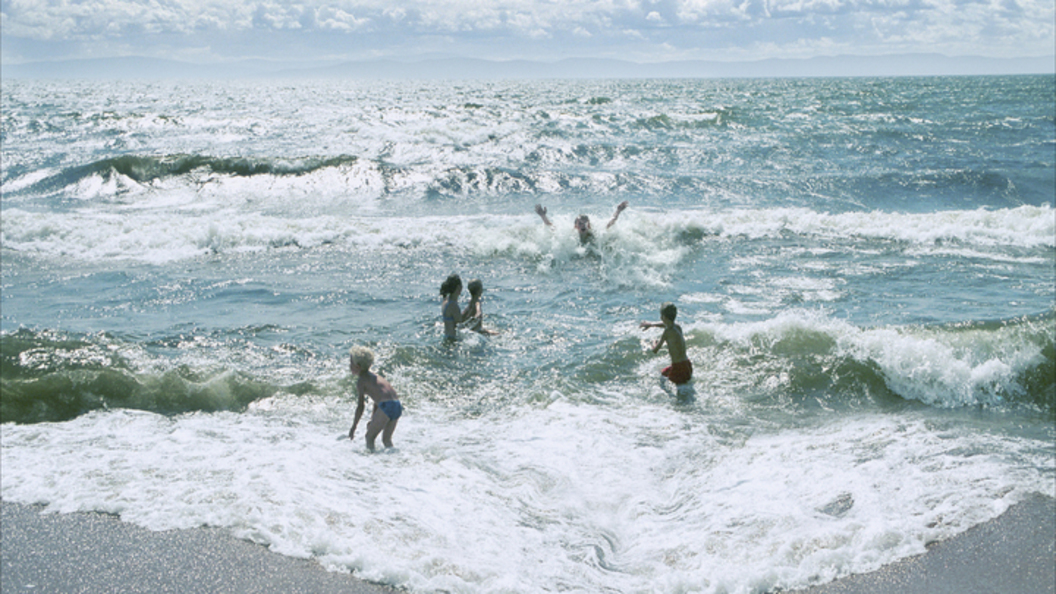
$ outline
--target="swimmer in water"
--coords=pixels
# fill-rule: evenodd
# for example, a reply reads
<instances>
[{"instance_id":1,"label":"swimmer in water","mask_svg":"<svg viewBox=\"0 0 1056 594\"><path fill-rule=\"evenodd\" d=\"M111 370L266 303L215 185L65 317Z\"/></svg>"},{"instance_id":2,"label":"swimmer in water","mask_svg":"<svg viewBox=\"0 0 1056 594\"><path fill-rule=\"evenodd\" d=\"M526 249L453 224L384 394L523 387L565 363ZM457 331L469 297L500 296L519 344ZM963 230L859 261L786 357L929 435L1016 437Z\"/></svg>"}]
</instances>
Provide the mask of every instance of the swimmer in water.
<instances>
[{"instance_id":1,"label":"swimmer in water","mask_svg":"<svg viewBox=\"0 0 1056 594\"><path fill-rule=\"evenodd\" d=\"M481 302L483 290L482 281L478 279L473 279L468 283L467 287L470 294L470 302L462 313L463 322L469 325L470 329L479 333L487 335L495 335L499 332L484 328L482 324L483 316Z\"/></svg>"},{"instance_id":2,"label":"swimmer in water","mask_svg":"<svg viewBox=\"0 0 1056 594\"><path fill-rule=\"evenodd\" d=\"M440 292L443 299L442 308L442 316L446 338L452 340L457 339L457 327L463 320L462 312L458 303L458 298L462 290L462 281L458 274L451 274L442 284Z\"/></svg>"},{"instance_id":3,"label":"swimmer in water","mask_svg":"<svg viewBox=\"0 0 1056 594\"><path fill-rule=\"evenodd\" d=\"M588 215L579 215L574 222L574 228L576 229L581 245L584 245L593 242L594 236ZM628 201L623 201L616 206L615 212L611 219L606 226L606 229L611 228L616 222L620 215L628 206ZM553 223L547 218L547 209L538 203L535 207L535 211L541 218L548 227L553 228Z\"/></svg>"}]
</instances>

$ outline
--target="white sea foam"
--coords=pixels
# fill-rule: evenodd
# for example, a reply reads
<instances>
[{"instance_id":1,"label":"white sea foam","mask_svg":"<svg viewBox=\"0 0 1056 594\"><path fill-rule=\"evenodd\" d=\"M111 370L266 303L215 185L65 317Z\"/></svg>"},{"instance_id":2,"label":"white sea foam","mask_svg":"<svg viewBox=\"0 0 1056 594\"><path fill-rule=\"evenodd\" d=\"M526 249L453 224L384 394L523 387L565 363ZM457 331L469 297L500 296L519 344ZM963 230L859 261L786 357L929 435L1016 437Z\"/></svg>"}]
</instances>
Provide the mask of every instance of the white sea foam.
<instances>
[{"instance_id":1,"label":"white sea foam","mask_svg":"<svg viewBox=\"0 0 1056 594\"><path fill-rule=\"evenodd\" d=\"M4 182L0 187L0 193L5 194L5 200L9 199L7 195L20 191L50 177L57 172L51 168L42 168L37 170Z\"/></svg>"},{"instance_id":2,"label":"white sea foam","mask_svg":"<svg viewBox=\"0 0 1056 594\"><path fill-rule=\"evenodd\" d=\"M865 415L815 427L772 432L716 425L717 418L614 395L619 407L579 404L559 398L550 405L468 419L412 402L399 428L396 452L365 456L361 443L334 440L347 430L350 402L280 398L259 403L247 414L223 413L172 418L128 411L98 412L59 425L4 425L2 495L6 501L47 504L50 511L103 510L155 530L214 525L293 557L315 557L329 567L420 592L593 591L597 590L737 592L799 587L847 573L867 571L898 558L923 552L925 543L951 535L995 516L1027 492L1052 490L1051 460L1033 459L1027 443L949 427L944 439L933 439L930 423L907 416ZM1012 470L1031 465L1001 463L1009 457L1028 459L1038 471Z\"/></svg>"},{"instance_id":3,"label":"white sea foam","mask_svg":"<svg viewBox=\"0 0 1056 594\"><path fill-rule=\"evenodd\" d=\"M293 244L308 248L336 243L361 249L384 250L417 245L463 245L481 253L508 253L514 255L571 254L579 248L570 225L558 224L552 245L540 231L541 225L533 215L511 216L392 217L315 214L337 196L312 194L308 189L281 212L272 212L266 202L261 209L253 204L249 187L222 198L211 194L197 195L176 191L114 209L86 208L70 212L44 212L10 208L4 210L4 248L48 258L122 259L158 262L177 260L223 249L252 251ZM1056 220L1050 208L1023 207L1002 211L973 211L911 215L875 213L829 215L802 210L766 210L747 212L626 213L609 233L602 231L603 245L653 267L672 267L683 260L696 241L708 242L708 238L767 237L785 230L808 236L902 241L928 249L940 240L952 240L979 247L1053 247L1056 240ZM87 200L103 191L104 186L131 183L112 178L110 182L85 183L81 196ZM377 212L377 205L369 200L362 204L362 215ZM270 189L288 198L290 187ZM817 296L824 301L835 296L831 292ZM230 203L231 195L246 197Z\"/></svg>"},{"instance_id":4,"label":"white sea foam","mask_svg":"<svg viewBox=\"0 0 1056 594\"><path fill-rule=\"evenodd\" d=\"M1010 209L994 210L952 211L915 214L872 212L833 214L821 213L804 209L778 209L763 211L738 211L707 216L690 213L691 217L706 229L715 229L725 236L743 235L749 237L775 236L784 230L802 235L839 238L858 237L892 241L903 241L915 244L931 244L942 241L958 241L973 245L1044 246L1056 246L1056 219L1051 208L1024 206Z\"/></svg>"}]
</instances>

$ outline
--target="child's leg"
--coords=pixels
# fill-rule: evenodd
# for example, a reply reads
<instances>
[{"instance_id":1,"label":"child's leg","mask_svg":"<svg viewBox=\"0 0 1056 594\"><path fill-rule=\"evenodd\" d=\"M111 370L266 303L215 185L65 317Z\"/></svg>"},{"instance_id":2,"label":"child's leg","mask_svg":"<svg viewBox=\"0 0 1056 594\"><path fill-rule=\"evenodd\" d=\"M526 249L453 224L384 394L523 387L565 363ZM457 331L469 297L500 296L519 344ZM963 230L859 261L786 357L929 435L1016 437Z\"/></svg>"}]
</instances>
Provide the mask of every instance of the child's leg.
<instances>
[{"instance_id":1,"label":"child's leg","mask_svg":"<svg viewBox=\"0 0 1056 594\"><path fill-rule=\"evenodd\" d=\"M393 433L397 425L398 419L394 420L390 420L386 423L382 437L384 446L388 448L393 447L392 438Z\"/></svg>"},{"instance_id":2,"label":"child's leg","mask_svg":"<svg viewBox=\"0 0 1056 594\"><path fill-rule=\"evenodd\" d=\"M375 451L375 442L376 438L390 422L389 418L380 408L375 405L371 419L367 426L366 435L367 448L371 451Z\"/></svg>"}]
</instances>

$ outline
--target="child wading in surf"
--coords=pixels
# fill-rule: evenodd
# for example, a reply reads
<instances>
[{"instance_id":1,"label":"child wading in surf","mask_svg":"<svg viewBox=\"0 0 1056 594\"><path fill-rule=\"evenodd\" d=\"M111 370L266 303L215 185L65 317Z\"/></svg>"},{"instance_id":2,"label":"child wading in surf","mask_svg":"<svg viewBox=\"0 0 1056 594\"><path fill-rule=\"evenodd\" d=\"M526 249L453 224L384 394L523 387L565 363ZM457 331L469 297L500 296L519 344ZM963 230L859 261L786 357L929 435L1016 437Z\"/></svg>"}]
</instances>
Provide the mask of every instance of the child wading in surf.
<instances>
[{"instance_id":1,"label":"child wading in surf","mask_svg":"<svg viewBox=\"0 0 1056 594\"><path fill-rule=\"evenodd\" d=\"M464 323L469 324L470 329L479 333L487 335L495 335L499 332L484 328L482 324L483 316L481 302L483 290L482 281L478 279L473 279L467 285L470 295L470 302L462 313L462 319Z\"/></svg>"},{"instance_id":2,"label":"child wading in surf","mask_svg":"<svg viewBox=\"0 0 1056 594\"><path fill-rule=\"evenodd\" d=\"M350 371L358 377L356 388L358 400L353 423L349 433L349 438L354 440L354 434L365 409L365 397L369 396L374 402L373 412L366 431L366 444L369 451L374 452L376 437L381 433L384 446L388 448L393 447L392 436L403 410L402 406L394 389L385 378L368 370L375 360L372 351L362 346L355 346L350 349Z\"/></svg>"},{"instance_id":3,"label":"child wading in surf","mask_svg":"<svg viewBox=\"0 0 1056 594\"><path fill-rule=\"evenodd\" d=\"M667 343L672 365L662 370L661 374L675 384L680 385L689 382L692 377L692 365L687 357L685 341L681 327L675 323L678 308L672 303L668 302L661 305L661 323L641 321L640 327L644 330L648 328L663 327L664 331L652 348L653 353L657 353L663 344Z\"/></svg>"},{"instance_id":4,"label":"child wading in surf","mask_svg":"<svg viewBox=\"0 0 1056 594\"><path fill-rule=\"evenodd\" d=\"M462 290L462 281L458 274L452 274L441 284L440 293L443 299L441 308L446 338L452 340L457 339L457 326L464 321L458 302L458 298Z\"/></svg>"}]
</instances>

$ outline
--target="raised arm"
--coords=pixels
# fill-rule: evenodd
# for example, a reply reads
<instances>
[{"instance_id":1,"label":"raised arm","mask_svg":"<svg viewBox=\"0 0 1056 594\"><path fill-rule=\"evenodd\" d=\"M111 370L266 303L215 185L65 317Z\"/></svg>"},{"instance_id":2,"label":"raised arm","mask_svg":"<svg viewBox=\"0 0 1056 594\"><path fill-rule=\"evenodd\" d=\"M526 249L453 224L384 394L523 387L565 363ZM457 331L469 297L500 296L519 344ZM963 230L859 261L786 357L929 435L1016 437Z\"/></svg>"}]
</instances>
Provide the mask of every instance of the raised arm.
<instances>
[{"instance_id":1,"label":"raised arm","mask_svg":"<svg viewBox=\"0 0 1056 594\"><path fill-rule=\"evenodd\" d=\"M553 227L552 223L547 217L547 209L538 203L535 207L535 211L541 218L544 223L549 227Z\"/></svg>"},{"instance_id":2,"label":"raised arm","mask_svg":"<svg viewBox=\"0 0 1056 594\"><path fill-rule=\"evenodd\" d=\"M628 205L628 201L624 201L617 205L616 210L613 216L606 226L606 229L611 228L616 222L620 214L626 209Z\"/></svg>"}]
</instances>

